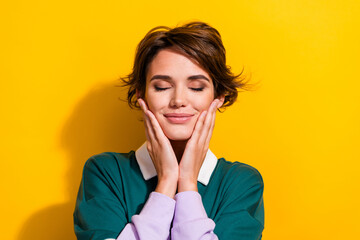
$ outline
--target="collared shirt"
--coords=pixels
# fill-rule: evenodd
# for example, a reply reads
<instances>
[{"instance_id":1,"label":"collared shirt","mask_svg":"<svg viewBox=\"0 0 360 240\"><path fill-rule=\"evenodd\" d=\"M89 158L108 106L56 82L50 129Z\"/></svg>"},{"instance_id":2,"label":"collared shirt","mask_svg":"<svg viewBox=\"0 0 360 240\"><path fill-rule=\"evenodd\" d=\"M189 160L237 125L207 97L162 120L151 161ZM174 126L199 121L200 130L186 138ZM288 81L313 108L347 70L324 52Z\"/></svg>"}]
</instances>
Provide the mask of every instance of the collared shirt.
<instances>
[{"instance_id":1,"label":"collared shirt","mask_svg":"<svg viewBox=\"0 0 360 240\"><path fill-rule=\"evenodd\" d=\"M136 240L145 239L149 240L170 239L170 235L166 234L170 227L172 219L173 221L173 226L171 230L172 239L198 239L206 235L209 240L218 238L214 233L215 224L213 220L209 219L203 206L200 194L194 191L187 191L185 192L177 193L174 200L160 193L152 192L144 207L139 215L133 216L132 223L128 223L117 239L118 240L128 240L132 239ZM147 149L146 142L134 153L145 181L157 176L155 167ZM214 154L208 148L208 150L198 175L198 181L206 186L209 182L211 175L215 168L218 160ZM193 225L196 220L196 227L189 229L185 226L192 222ZM160 231L165 233L161 238L159 235ZM155 222L158 224L153 224Z\"/></svg>"},{"instance_id":2,"label":"collared shirt","mask_svg":"<svg viewBox=\"0 0 360 240\"><path fill-rule=\"evenodd\" d=\"M175 200L157 192L152 192L140 214L132 216L132 222L127 224L116 240L140 240L144 239L149 240L153 240L170 239L170 232L171 234L171 239L178 240L197 240L205 236L210 240L219 239L214 232L215 224L213 220L207 217L207 215L202 203L201 197L199 193L194 191L188 191L175 194ZM173 224L170 230L171 224Z\"/></svg>"},{"instance_id":3,"label":"collared shirt","mask_svg":"<svg viewBox=\"0 0 360 240\"><path fill-rule=\"evenodd\" d=\"M158 175L157 174L157 173L146 146L146 141L144 144L137 149L135 153L136 159L138 163L143 176L145 180L148 180ZM215 168L218 160L216 156L212 153L210 149L208 149L208 150L198 175L198 181L206 186L209 182L211 175Z\"/></svg>"},{"instance_id":4,"label":"collared shirt","mask_svg":"<svg viewBox=\"0 0 360 240\"><path fill-rule=\"evenodd\" d=\"M157 183L156 170L154 175L154 167L144 145L135 152L123 153L108 152L96 155L90 158L85 165L74 213L74 227L78 240L95 239L99 240L108 239L144 239L148 240L175 239L208 239L257 240L261 239L264 222L264 216L262 195L263 191L263 183L260 173L251 166L237 162L229 162L222 158L218 160L209 150L206 156L198 178L198 192L192 191L177 193L174 199L154 191ZM212 162L216 159L216 165Z\"/></svg>"}]
</instances>

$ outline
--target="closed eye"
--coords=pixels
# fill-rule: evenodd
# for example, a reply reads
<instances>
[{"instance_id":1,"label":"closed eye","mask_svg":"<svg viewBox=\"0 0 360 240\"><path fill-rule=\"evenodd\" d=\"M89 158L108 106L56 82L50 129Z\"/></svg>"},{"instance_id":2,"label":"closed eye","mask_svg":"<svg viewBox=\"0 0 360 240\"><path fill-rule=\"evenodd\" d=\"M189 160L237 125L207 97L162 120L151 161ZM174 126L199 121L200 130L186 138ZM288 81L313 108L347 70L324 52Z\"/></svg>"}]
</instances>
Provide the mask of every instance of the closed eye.
<instances>
[{"instance_id":1,"label":"closed eye","mask_svg":"<svg viewBox=\"0 0 360 240\"><path fill-rule=\"evenodd\" d=\"M190 88L191 90L196 91L203 91L204 88L203 87L201 88Z\"/></svg>"},{"instance_id":2,"label":"closed eye","mask_svg":"<svg viewBox=\"0 0 360 240\"><path fill-rule=\"evenodd\" d=\"M156 86L154 87L156 91L165 91L163 90L169 89L169 87L163 88Z\"/></svg>"}]
</instances>

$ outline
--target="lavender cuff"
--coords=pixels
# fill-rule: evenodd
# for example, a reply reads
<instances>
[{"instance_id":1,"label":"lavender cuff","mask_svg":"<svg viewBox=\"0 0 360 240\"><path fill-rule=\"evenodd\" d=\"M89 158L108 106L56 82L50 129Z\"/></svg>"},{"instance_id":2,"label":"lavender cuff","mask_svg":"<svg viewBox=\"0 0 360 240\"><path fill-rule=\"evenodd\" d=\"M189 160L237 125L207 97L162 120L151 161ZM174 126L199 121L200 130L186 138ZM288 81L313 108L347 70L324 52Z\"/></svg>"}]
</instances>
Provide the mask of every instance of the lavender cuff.
<instances>
[{"instance_id":1,"label":"lavender cuff","mask_svg":"<svg viewBox=\"0 0 360 240\"><path fill-rule=\"evenodd\" d=\"M198 192L194 191L186 191L184 192L180 192L175 195L176 207L175 211L176 217L174 220L174 225L180 224L184 222L188 222L194 220L207 218L207 215L205 210L203 206L201 195Z\"/></svg>"},{"instance_id":2,"label":"lavender cuff","mask_svg":"<svg viewBox=\"0 0 360 240\"><path fill-rule=\"evenodd\" d=\"M131 223L128 223L118 237L117 240L140 240L144 239L151 240L162 240L169 239L170 229L171 223L173 218L175 207L175 200L165 195L155 192L151 192L148 199L139 215L133 215L131 219Z\"/></svg>"}]
</instances>

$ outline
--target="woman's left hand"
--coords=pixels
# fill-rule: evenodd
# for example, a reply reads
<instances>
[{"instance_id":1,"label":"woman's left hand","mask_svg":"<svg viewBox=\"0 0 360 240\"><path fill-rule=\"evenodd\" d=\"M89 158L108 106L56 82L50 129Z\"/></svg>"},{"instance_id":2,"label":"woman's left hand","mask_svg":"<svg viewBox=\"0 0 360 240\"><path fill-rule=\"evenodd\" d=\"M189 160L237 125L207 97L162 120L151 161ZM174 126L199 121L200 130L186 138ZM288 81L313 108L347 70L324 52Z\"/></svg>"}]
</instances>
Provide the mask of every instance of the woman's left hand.
<instances>
[{"instance_id":1,"label":"woman's left hand","mask_svg":"<svg viewBox=\"0 0 360 240\"><path fill-rule=\"evenodd\" d=\"M188 141L185 148L183 155L179 164L179 170L178 187L177 192L190 191L197 191L197 180L199 172L204 160L209 147L210 140L211 138L215 123L216 111L220 104L220 99L215 99L211 104L208 110L201 113L197 121L192 135Z\"/></svg>"}]
</instances>

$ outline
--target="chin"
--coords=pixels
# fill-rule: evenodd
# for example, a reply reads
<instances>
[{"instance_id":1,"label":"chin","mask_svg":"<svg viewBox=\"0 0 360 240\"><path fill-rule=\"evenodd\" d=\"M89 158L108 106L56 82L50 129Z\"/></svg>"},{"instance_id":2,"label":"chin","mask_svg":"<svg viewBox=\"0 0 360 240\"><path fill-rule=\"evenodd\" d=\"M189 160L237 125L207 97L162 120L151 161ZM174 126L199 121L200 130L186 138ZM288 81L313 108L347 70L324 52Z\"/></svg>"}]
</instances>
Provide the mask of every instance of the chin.
<instances>
[{"instance_id":1,"label":"chin","mask_svg":"<svg viewBox=\"0 0 360 240\"><path fill-rule=\"evenodd\" d=\"M192 135L192 131L187 130L187 131L182 130L178 129L180 130L168 129L170 130L164 131L164 133L169 140L178 141L182 141L190 139L191 135Z\"/></svg>"}]
</instances>

